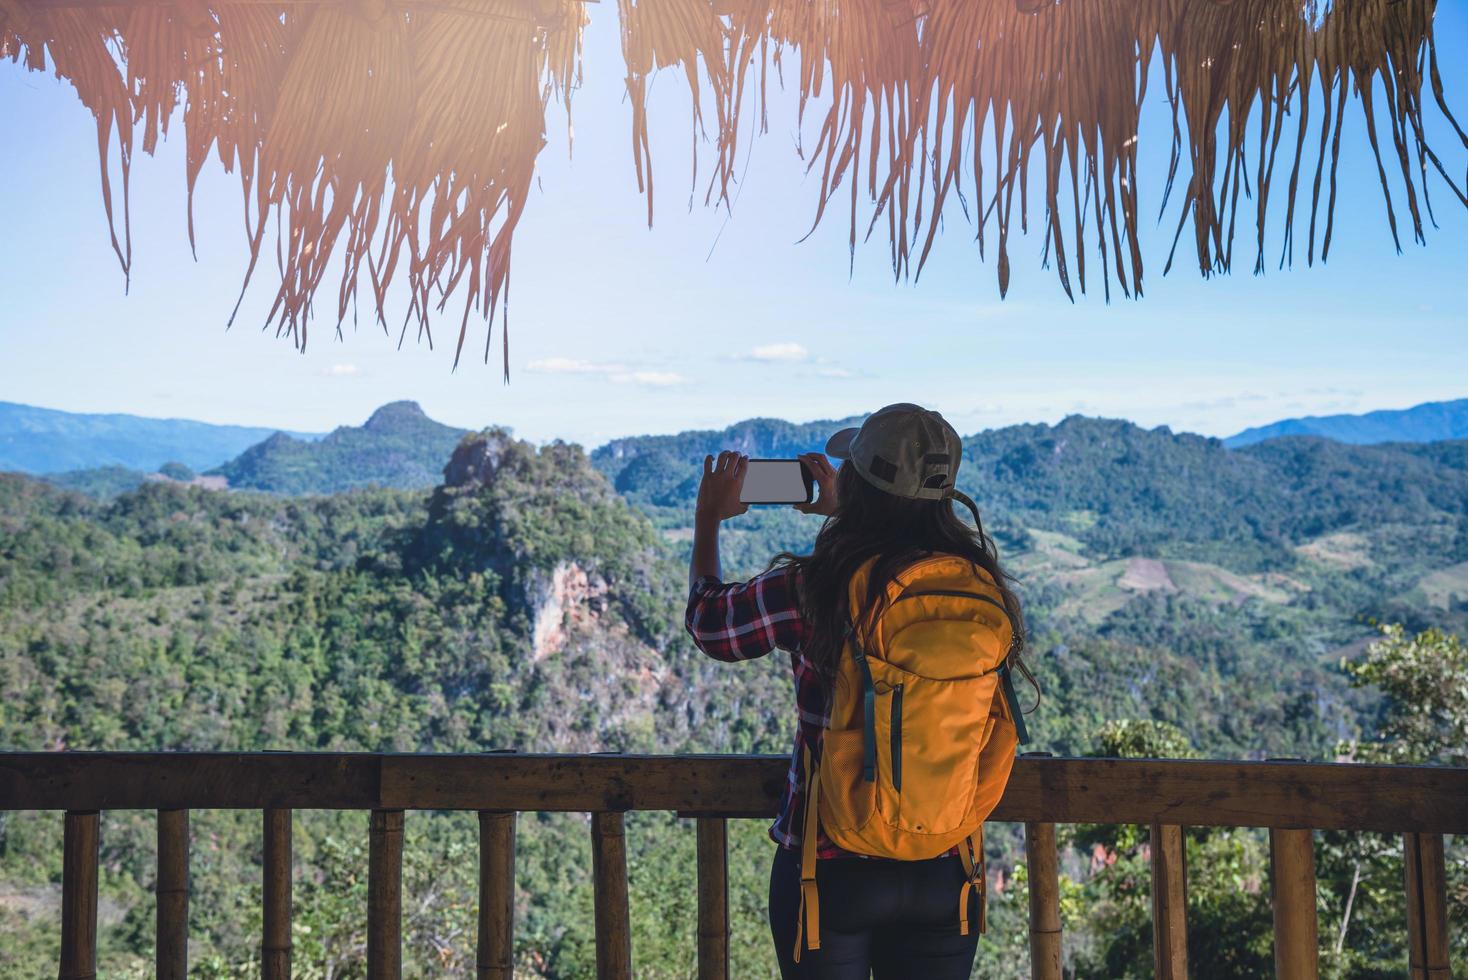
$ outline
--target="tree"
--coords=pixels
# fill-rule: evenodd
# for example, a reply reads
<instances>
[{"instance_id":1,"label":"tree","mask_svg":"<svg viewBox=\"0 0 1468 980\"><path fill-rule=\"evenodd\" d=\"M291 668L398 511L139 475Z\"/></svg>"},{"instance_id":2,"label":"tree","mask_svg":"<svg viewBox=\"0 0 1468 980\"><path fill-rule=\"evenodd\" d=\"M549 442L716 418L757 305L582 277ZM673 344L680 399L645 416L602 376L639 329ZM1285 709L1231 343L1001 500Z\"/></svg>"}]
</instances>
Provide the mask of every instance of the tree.
<instances>
[{"instance_id":1,"label":"tree","mask_svg":"<svg viewBox=\"0 0 1468 980\"><path fill-rule=\"evenodd\" d=\"M1150 719L1122 719L1106 722L1097 734L1097 750L1093 755L1103 757L1130 758L1195 758L1197 754L1183 731L1171 724Z\"/></svg>"},{"instance_id":2,"label":"tree","mask_svg":"<svg viewBox=\"0 0 1468 980\"><path fill-rule=\"evenodd\" d=\"M1368 647L1365 657L1358 662L1342 661L1342 667L1356 687L1376 687L1387 698L1373 736L1342 747L1346 754L1360 761L1402 764L1468 765L1468 648L1459 637L1432 628L1409 637L1401 624L1378 625L1381 638Z\"/></svg>"},{"instance_id":3,"label":"tree","mask_svg":"<svg viewBox=\"0 0 1468 980\"><path fill-rule=\"evenodd\" d=\"M1363 763L1468 765L1468 648L1459 637L1434 628L1410 635L1402 624L1376 624L1380 636L1358 661L1342 661L1341 666L1355 688L1373 688L1384 696L1372 731L1339 746L1340 755ZM1336 913L1339 923L1331 932L1323 961L1324 973L1333 976L1373 975L1402 969L1402 949L1394 939L1407 929L1401 900L1403 847L1399 838L1388 835L1324 833L1319 864L1323 905ZM1448 918L1461 923L1468 914L1468 855L1461 844L1448 844ZM1452 931L1452 960L1460 973L1468 953L1468 939L1459 928Z\"/></svg>"}]
</instances>

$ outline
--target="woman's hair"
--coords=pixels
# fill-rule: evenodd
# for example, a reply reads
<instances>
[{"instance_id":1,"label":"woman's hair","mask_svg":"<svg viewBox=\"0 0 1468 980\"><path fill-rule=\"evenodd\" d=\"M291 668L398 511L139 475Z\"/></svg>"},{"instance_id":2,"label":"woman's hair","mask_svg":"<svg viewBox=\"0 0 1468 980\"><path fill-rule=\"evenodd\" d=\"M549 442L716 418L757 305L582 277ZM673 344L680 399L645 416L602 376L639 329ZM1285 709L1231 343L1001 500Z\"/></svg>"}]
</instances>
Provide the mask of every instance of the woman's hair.
<instances>
[{"instance_id":1,"label":"woman's hair","mask_svg":"<svg viewBox=\"0 0 1468 980\"><path fill-rule=\"evenodd\" d=\"M804 653L827 681L834 676L849 624L848 591L851 578L864 563L875 557L862 607L864 615L874 615L885 598L886 589L900 571L928 555L953 555L967 559L990 575L1001 596L1013 630L1014 641L1008 656L1016 657L1024 646L1024 624L1020 604L1000 563L992 539L956 516L951 499L925 500L900 497L877 488L860 476L852 465L842 465L837 474L838 509L822 526L809 556L782 553L774 558L770 567L793 566L802 570L801 612L811 629Z\"/></svg>"}]
</instances>

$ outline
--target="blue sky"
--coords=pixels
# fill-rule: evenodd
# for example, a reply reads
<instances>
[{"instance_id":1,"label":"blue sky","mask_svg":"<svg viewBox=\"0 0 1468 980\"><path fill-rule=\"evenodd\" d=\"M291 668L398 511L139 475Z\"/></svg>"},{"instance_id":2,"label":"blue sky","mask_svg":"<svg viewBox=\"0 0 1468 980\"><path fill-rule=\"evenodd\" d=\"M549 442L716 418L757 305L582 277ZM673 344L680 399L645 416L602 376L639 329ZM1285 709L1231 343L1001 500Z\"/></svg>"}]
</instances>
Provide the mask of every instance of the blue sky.
<instances>
[{"instance_id":1,"label":"blue sky","mask_svg":"<svg viewBox=\"0 0 1468 980\"><path fill-rule=\"evenodd\" d=\"M412 398L441 421L471 427L502 423L534 441L560 437L594 445L612 436L720 425L757 414L802 419L844 416L900 399L943 410L963 432L1084 412L1218 435L1285 416L1366 410L1468 396L1468 314L1464 310L1468 217L1439 182L1433 186L1440 227L1395 255L1358 109L1353 105L1344 145L1335 243L1329 265L1252 275L1251 230L1240 236L1241 274L1201 281L1186 255L1168 277L1160 275L1170 231L1145 220L1146 298L1103 302L1099 289L1071 304L1040 260L1039 237L1013 240L1010 298L999 301L992 264L980 263L969 225L953 214L920 283L893 283L884 241L860 248L849 272L842 212L805 241L817 186L794 154L794 92L772 98L770 132L754 142L732 216L688 203L688 102L681 78L665 73L652 84L657 221L649 232L633 172L613 3L593 5L584 86L575 97L575 155L568 155L564 115L553 109L535 191L516 238L510 321L512 383L501 384L497 345L489 367L472 355L451 373L450 322L441 324L438 350L397 342L365 324L339 341L319 322L305 353L259 329L272 283L260 275L233 330L224 328L246 262L238 184L211 161L199 183L199 261L189 255L185 228L182 126L156 156L133 161L134 266L130 296L110 250L101 208L93 123L68 85L0 64L0 399L79 411L113 411L311 430L358 423L383 401ZM1468 120L1468 4L1442 4L1436 29L1449 102ZM1155 214L1171 128L1156 84L1141 127L1143 213ZM1430 133L1450 172L1464 174L1464 152L1441 119L1429 111Z\"/></svg>"}]
</instances>

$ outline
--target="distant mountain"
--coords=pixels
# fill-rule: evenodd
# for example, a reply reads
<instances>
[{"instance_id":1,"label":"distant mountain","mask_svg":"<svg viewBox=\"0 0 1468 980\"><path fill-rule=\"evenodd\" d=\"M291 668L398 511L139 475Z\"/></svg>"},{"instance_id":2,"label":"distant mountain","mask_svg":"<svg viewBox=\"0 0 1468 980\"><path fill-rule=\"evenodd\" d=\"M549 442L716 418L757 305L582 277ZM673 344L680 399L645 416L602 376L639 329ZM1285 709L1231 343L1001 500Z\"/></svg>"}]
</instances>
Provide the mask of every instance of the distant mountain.
<instances>
[{"instance_id":1,"label":"distant mountain","mask_svg":"<svg viewBox=\"0 0 1468 980\"><path fill-rule=\"evenodd\" d=\"M738 422L722 430L693 430L667 435L639 436L613 440L591 452L592 461L620 492L641 503L658 505L679 504L695 495L700 472L696 464L705 454L726 449L738 450L754 457L787 458L802 453L821 450L832 433L842 427L860 424L863 415L841 420L794 423L778 419L758 418Z\"/></svg>"},{"instance_id":2,"label":"distant mountain","mask_svg":"<svg viewBox=\"0 0 1468 980\"><path fill-rule=\"evenodd\" d=\"M441 483L443 467L466 432L428 419L416 402L402 401L381 406L361 427L342 426L316 441L304 441L279 432L209 472L226 478L232 489L251 489L284 494L326 494L367 486L401 489L424 489Z\"/></svg>"},{"instance_id":3,"label":"distant mountain","mask_svg":"<svg viewBox=\"0 0 1468 980\"><path fill-rule=\"evenodd\" d=\"M1148 430L1127 421L1071 416L1059 423L1008 426L964 437L964 460L958 483L997 524L1070 535L1106 559L1137 555L1222 562L1236 569L1253 570L1288 564L1294 547L1322 535L1363 524L1375 528L1457 521L1468 505L1468 441L1355 447L1317 438L1287 437L1231 452L1220 440L1158 427ZM593 452L593 462L628 499L642 507L660 526L675 533L690 520L703 454L733 447L754 455L786 455L820 446L832 430L849 422L787 423L753 419L722 430L618 440ZM810 526L783 508L754 508L741 525L783 548L805 548ZM1449 546L1468 559L1468 539Z\"/></svg>"},{"instance_id":4,"label":"distant mountain","mask_svg":"<svg viewBox=\"0 0 1468 980\"><path fill-rule=\"evenodd\" d=\"M42 474L116 466L150 473L172 460L199 471L221 464L277 431L269 428L221 425L178 419L156 419L123 414L90 414L74 413L0 401L0 470ZM317 438L309 433L294 433L300 440Z\"/></svg>"},{"instance_id":5,"label":"distant mountain","mask_svg":"<svg viewBox=\"0 0 1468 980\"><path fill-rule=\"evenodd\" d=\"M1468 438L1468 398L1450 401L1426 403L1402 410L1381 410L1358 415L1309 416L1282 420L1268 425L1247 429L1223 441L1229 448L1238 448L1273 438L1292 435L1313 435L1351 444L1368 444L1392 442L1427 442Z\"/></svg>"}]
</instances>

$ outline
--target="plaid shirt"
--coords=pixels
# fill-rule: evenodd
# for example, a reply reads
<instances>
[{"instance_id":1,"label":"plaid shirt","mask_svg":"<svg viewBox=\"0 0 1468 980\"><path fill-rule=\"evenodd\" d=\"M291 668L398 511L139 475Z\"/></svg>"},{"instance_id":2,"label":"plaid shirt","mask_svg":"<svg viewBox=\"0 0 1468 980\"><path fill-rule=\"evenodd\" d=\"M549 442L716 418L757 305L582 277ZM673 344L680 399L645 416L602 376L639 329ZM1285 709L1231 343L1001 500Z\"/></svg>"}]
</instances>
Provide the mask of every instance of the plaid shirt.
<instances>
[{"instance_id":1,"label":"plaid shirt","mask_svg":"<svg viewBox=\"0 0 1468 980\"><path fill-rule=\"evenodd\" d=\"M809 745L813 758L818 758L824 731L830 721L825 691L815 666L802 655L809 628L799 611L800 571L789 566L763 573L748 582L726 584L713 577L698 578L691 590L684 622L698 648L712 658L730 663L763 657L778 648L789 654L794 680L798 718L791 761L781 799L780 812L770 830L771 839L785 848L800 847L804 792L800 772L803 749ZM817 838L817 851L820 858L853 856L835 845L820 831Z\"/></svg>"}]
</instances>

